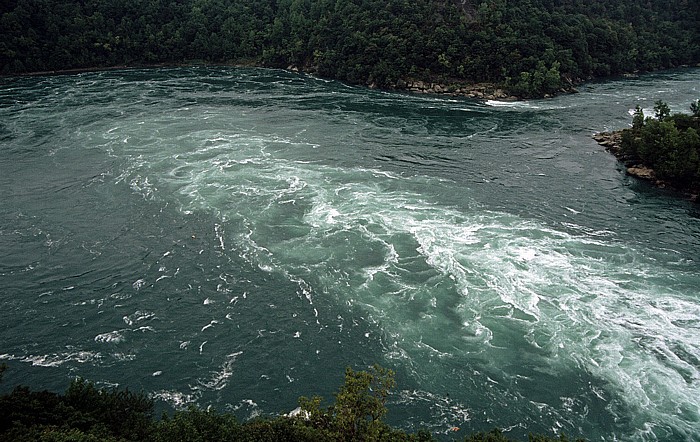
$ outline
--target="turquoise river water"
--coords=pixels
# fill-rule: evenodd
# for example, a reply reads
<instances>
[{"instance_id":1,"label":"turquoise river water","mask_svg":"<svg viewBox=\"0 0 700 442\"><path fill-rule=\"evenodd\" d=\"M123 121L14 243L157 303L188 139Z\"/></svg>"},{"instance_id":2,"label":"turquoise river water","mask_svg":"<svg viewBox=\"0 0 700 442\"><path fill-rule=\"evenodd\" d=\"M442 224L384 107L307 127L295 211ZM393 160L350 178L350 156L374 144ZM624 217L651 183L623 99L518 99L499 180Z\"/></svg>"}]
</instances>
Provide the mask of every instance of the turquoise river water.
<instances>
[{"instance_id":1,"label":"turquoise river water","mask_svg":"<svg viewBox=\"0 0 700 442\"><path fill-rule=\"evenodd\" d=\"M103 385L147 391L162 409L193 404L233 412L242 419L286 412L296 407L298 396L318 394L331 399L348 365L360 370L376 363L396 370L398 387L390 399L388 421L411 432L425 427L446 439L499 426L518 438L530 431L621 441L700 441L700 207L689 201L626 176L617 161L590 138L595 132L626 127L636 104L648 110L661 98L675 111L687 111L691 101L700 98L700 69L686 69L582 86L580 93L544 100L508 103L376 91L283 71L202 67L115 71L0 79L0 360L9 366L0 388L4 393L19 384L62 392L76 375Z\"/></svg>"}]
</instances>

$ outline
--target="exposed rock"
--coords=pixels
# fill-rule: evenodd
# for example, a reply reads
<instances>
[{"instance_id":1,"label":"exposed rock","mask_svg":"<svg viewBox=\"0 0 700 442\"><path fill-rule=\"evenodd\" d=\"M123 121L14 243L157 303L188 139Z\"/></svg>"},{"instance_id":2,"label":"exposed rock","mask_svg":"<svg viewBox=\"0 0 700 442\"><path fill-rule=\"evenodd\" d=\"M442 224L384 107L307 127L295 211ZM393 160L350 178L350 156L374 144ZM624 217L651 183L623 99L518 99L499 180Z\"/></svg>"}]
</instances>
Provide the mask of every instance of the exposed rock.
<instances>
[{"instance_id":1,"label":"exposed rock","mask_svg":"<svg viewBox=\"0 0 700 442\"><path fill-rule=\"evenodd\" d=\"M598 133L593 135L593 139L599 144L604 147L621 161L625 162L629 160L622 151L622 131L617 131L613 132L604 132Z\"/></svg>"},{"instance_id":2,"label":"exposed rock","mask_svg":"<svg viewBox=\"0 0 700 442\"><path fill-rule=\"evenodd\" d=\"M442 94L472 98L492 100L504 100L511 101L516 100L519 98L509 95L502 89L495 87L495 85L482 83L477 84L449 83L430 83L419 80L409 80L398 80L394 86L395 89L406 90L417 93Z\"/></svg>"},{"instance_id":3,"label":"exposed rock","mask_svg":"<svg viewBox=\"0 0 700 442\"><path fill-rule=\"evenodd\" d=\"M648 181L660 188L669 188L684 193L689 197L691 201L699 201L698 189L678 189L674 187L668 182L658 179L653 169L647 166L638 163L638 159L633 158L623 152L622 147L622 134L627 128L619 131L598 133L593 135L593 139L616 157L624 165L627 174L636 178Z\"/></svg>"},{"instance_id":4,"label":"exposed rock","mask_svg":"<svg viewBox=\"0 0 700 442\"><path fill-rule=\"evenodd\" d=\"M642 165L635 165L637 166L627 167L627 174L634 176L641 179L650 180L655 180L656 178L654 171L650 168Z\"/></svg>"}]
</instances>

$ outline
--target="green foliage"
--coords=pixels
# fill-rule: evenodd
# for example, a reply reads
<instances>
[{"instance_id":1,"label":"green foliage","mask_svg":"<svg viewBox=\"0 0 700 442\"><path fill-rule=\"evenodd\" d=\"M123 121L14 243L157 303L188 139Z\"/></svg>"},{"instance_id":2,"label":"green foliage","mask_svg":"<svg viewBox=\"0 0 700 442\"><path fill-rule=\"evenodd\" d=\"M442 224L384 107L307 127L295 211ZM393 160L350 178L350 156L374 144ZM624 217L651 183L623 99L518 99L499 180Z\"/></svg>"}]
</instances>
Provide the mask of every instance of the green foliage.
<instances>
[{"instance_id":1,"label":"green foliage","mask_svg":"<svg viewBox=\"0 0 700 442\"><path fill-rule=\"evenodd\" d=\"M655 104L655 118L644 118L641 109L637 107L633 119L632 128L622 132L622 148L625 154L632 158L636 162L646 165L654 170L658 178L669 183L675 187L695 191L700 189L700 137L698 133L700 129L700 116L696 115L697 101L690 105L693 115L677 114L672 115L667 104L659 100Z\"/></svg>"},{"instance_id":2,"label":"green foliage","mask_svg":"<svg viewBox=\"0 0 700 442\"><path fill-rule=\"evenodd\" d=\"M664 102L660 100L656 100L654 108L655 112L655 117L658 121L662 122L667 119L670 115L670 109L668 105Z\"/></svg>"},{"instance_id":3,"label":"green foliage","mask_svg":"<svg viewBox=\"0 0 700 442\"><path fill-rule=\"evenodd\" d=\"M344 384L335 395L335 403L324 409L321 405L322 399L316 396L310 399L305 397L300 398L301 418L305 423L329 436L332 440L341 441L368 440L395 440L401 433L394 430L381 420L387 414L386 402L391 389L395 387L394 372L376 365L368 371L355 371L348 367L346 371Z\"/></svg>"},{"instance_id":4,"label":"green foliage","mask_svg":"<svg viewBox=\"0 0 700 442\"><path fill-rule=\"evenodd\" d=\"M18 387L11 394L0 397L0 410L4 410L0 418L0 436L4 434L13 436L5 440L113 440L131 441L143 440L149 435L153 403L142 394L134 394L127 391L109 391L98 389L92 384L79 379L73 382L65 394L61 395L45 391L41 392L31 392L27 387Z\"/></svg>"},{"instance_id":5,"label":"green foliage","mask_svg":"<svg viewBox=\"0 0 700 442\"><path fill-rule=\"evenodd\" d=\"M700 117L700 100L696 100L695 102L691 103L690 108L693 116L696 117Z\"/></svg>"},{"instance_id":6,"label":"green foliage","mask_svg":"<svg viewBox=\"0 0 700 442\"><path fill-rule=\"evenodd\" d=\"M25 387L16 388L12 393L0 397L0 440L59 442L123 442L134 441L157 442L222 442L229 441L252 442L336 442L340 441L431 442L437 440L426 430L411 434L391 427L382 420L387 413L386 402L395 383L393 371L375 365L367 371L357 371L347 368L344 383L335 395L335 402L324 409L321 397L300 398L302 412L294 417L282 416L240 423L230 414L205 411L193 407L167 415L158 420L152 419L152 402L143 395L122 391L98 389L93 384L80 379L74 381L63 395L47 392L33 392ZM478 433L465 437L464 442L513 442L497 429L487 433ZM569 442L565 435L554 439L547 436L530 435L529 442Z\"/></svg>"},{"instance_id":7,"label":"green foliage","mask_svg":"<svg viewBox=\"0 0 700 442\"><path fill-rule=\"evenodd\" d=\"M154 429L152 433L154 442L221 442L233 440L241 440L242 430L241 426L233 416L228 414L221 414L211 411L203 411L195 407L191 407L184 411L178 411L171 417L164 415L160 421L153 424Z\"/></svg>"},{"instance_id":8,"label":"green foliage","mask_svg":"<svg viewBox=\"0 0 700 442\"><path fill-rule=\"evenodd\" d=\"M642 108L638 105L637 105L634 112L633 117L632 127L637 130L642 128L644 124L645 120L644 114Z\"/></svg>"},{"instance_id":9,"label":"green foliage","mask_svg":"<svg viewBox=\"0 0 700 442\"><path fill-rule=\"evenodd\" d=\"M323 76L354 83L391 88L408 79L448 82L497 82L524 96L540 96L557 92L564 86L588 78L698 63L700 59L700 30L697 6L686 0L650 0L643 2L621 2L617 0L565 1L525 0L477 2L473 0L364 0L360 2L336 0L185 0L174 2L159 0L15 0L0 8L0 74L160 63L206 62L211 63L251 63L284 68L291 65Z\"/></svg>"},{"instance_id":10,"label":"green foliage","mask_svg":"<svg viewBox=\"0 0 700 442\"><path fill-rule=\"evenodd\" d=\"M93 384L81 379L73 381L63 397L64 403L81 413L82 423L89 425L96 424L105 426L114 435L130 440L142 440L148 433L153 411L153 402L143 393L134 394L128 390L118 390L108 391L96 388Z\"/></svg>"},{"instance_id":11,"label":"green foliage","mask_svg":"<svg viewBox=\"0 0 700 442\"><path fill-rule=\"evenodd\" d=\"M521 72L517 82L509 78L505 84L513 94L523 97L539 97L556 93L563 87L562 77L560 71L561 64L555 60L548 69L541 59L534 70L530 72Z\"/></svg>"},{"instance_id":12,"label":"green foliage","mask_svg":"<svg viewBox=\"0 0 700 442\"><path fill-rule=\"evenodd\" d=\"M479 432L466 437L463 442L513 442L513 440L508 438L498 429L495 429L487 433ZM534 435L530 434L528 438L528 442L569 442L570 440L567 436L563 434L558 438L553 438L543 435ZM584 439L576 439L576 442L584 442Z\"/></svg>"},{"instance_id":13,"label":"green foliage","mask_svg":"<svg viewBox=\"0 0 700 442\"><path fill-rule=\"evenodd\" d=\"M387 412L385 404L389 392L395 385L394 372L375 365L370 372L364 371L356 372L348 367L345 374L345 382L335 397L335 404L329 408L329 413L333 416L340 433L349 435L350 440L356 439L358 435L367 434L371 437L376 435L381 429L381 420Z\"/></svg>"}]
</instances>

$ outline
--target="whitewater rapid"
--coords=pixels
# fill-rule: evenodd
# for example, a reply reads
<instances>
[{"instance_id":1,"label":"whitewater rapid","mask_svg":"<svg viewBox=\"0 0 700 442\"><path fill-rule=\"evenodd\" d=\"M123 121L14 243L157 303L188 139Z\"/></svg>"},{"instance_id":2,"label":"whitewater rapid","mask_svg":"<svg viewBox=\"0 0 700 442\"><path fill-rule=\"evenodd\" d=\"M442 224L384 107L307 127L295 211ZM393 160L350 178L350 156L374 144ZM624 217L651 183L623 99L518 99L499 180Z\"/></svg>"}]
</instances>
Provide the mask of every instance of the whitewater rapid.
<instances>
[{"instance_id":1,"label":"whitewater rapid","mask_svg":"<svg viewBox=\"0 0 700 442\"><path fill-rule=\"evenodd\" d=\"M589 134L627 124L629 108L654 102L656 85L662 81L676 109L697 91L697 70L673 72L632 81L588 85L580 94L543 101L514 103L483 102L370 91L282 71L217 68L187 68L80 74L76 76L6 79L2 91L2 132L0 246L8 252L0 262L4 329L0 356L12 364L6 376L8 385L19 382L61 389L71 376L81 375L107 386L142 387L157 399L174 406L212 405L246 418L292 410L299 395L321 394L331 398L346 365L362 368L376 362L396 370L400 389L390 398L391 420L409 430L425 427L441 435L456 425L466 432L501 426L517 437L532 431L580 435L593 440L698 440L700 416L700 312L698 258L700 227L694 205L626 178Z\"/></svg>"}]
</instances>

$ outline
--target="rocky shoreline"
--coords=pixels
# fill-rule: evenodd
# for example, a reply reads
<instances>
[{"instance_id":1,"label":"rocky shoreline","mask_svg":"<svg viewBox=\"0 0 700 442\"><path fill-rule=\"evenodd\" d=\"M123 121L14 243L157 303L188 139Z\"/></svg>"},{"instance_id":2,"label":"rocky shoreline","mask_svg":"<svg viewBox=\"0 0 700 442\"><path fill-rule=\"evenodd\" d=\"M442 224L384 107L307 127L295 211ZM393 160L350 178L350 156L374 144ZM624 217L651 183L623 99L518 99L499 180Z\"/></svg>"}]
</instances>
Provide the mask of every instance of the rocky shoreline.
<instances>
[{"instance_id":1,"label":"rocky shoreline","mask_svg":"<svg viewBox=\"0 0 700 442\"><path fill-rule=\"evenodd\" d=\"M455 96L485 100L517 101L523 99L517 96L508 94L505 90L492 83L470 83L452 82L448 83L410 79L400 79L393 84L386 87L384 89L399 91L405 91L414 93ZM316 70L312 67L300 68L294 65L290 65L286 69L293 72L305 72L313 75ZM367 83L366 86L372 89L382 89L382 88L375 83ZM551 98L547 96L543 98Z\"/></svg>"},{"instance_id":2,"label":"rocky shoreline","mask_svg":"<svg viewBox=\"0 0 700 442\"><path fill-rule=\"evenodd\" d=\"M395 89L417 93L434 94L439 95L443 94L478 99L489 100L515 101L520 99L519 97L510 95L500 88L493 84L488 83L466 84L455 83L453 84L447 84L415 80L400 80L395 84Z\"/></svg>"},{"instance_id":3,"label":"rocky shoreline","mask_svg":"<svg viewBox=\"0 0 700 442\"><path fill-rule=\"evenodd\" d=\"M415 93L439 95L445 95L483 100L512 101L521 101L523 97L510 94L501 87L493 83L465 83L456 81L447 83L434 81L410 79L402 79L385 89ZM26 72L18 75L22 76L51 75L71 74L128 69L204 66L255 67L264 67L253 60L234 63L219 63L213 64L201 63L155 63L124 65L100 66L73 68L57 70ZM578 92L572 84L561 89L558 93L553 95L547 94L540 98L550 98L555 95L574 93ZM286 70L298 73L303 72L314 75L315 68L301 69L294 65L289 65ZM375 83L365 85L372 89L379 89Z\"/></svg>"},{"instance_id":4,"label":"rocky shoreline","mask_svg":"<svg viewBox=\"0 0 700 442\"><path fill-rule=\"evenodd\" d=\"M512 101L519 101L525 98L510 94L504 89L493 83L465 83L459 82L445 83L415 80L399 80L392 88L396 90L408 91L414 93L419 93L441 95L446 95L483 100ZM571 84L559 90L557 94L567 94L579 92ZM555 95L545 94L542 98L550 98Z\"/></svg>"},{"instance_id":5,"label":"rocky shoreline","mask_svg":"<svg viewBox=\"0 0 700 442\"><path fill-rule=\"evenodd\" d=\"M594 140L612 154L624 165L627 175L643 180L647 181L660 188L667 188L684 193L688 196L691 201L699 201L699 195L695 192L676 188L666 181L657 178L655 171L651 168L638 162L635 158L631 157L623 152L622 147L622 134L626 129L616 131L595 133L593 137Z\"/></svg>"},{"instance_id":6,"label":"rocky shoreline","mask_svg":"<svg viewBox=\"0 0 700 442\"><path fill-rule=\"evenodd\" d=\"M621 145L623 129L618 131L597 133L593 137L594 140L615 156L618 160L624 164L627 174L634 177L652 182L659 187L666 187L667 183L657 179L654 170L642 164L638 164L634 159L624 154Z\"/></svg>"}]
</instances>

